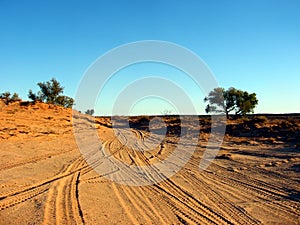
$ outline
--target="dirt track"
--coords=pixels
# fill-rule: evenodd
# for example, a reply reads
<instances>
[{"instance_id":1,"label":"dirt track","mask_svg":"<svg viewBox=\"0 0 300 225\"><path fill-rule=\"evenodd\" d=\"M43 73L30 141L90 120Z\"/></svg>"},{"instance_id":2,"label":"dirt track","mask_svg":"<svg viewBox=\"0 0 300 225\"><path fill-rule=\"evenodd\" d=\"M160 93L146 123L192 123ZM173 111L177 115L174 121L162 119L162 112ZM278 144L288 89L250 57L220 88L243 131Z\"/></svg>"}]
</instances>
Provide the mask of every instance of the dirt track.
<instances>
[{"instance_id":1,"label":"dirt track","mask_svg":"<svg viewBox=\"0 0 300 225\"><path fill-rule=\"evenodd\" d=\"M70 111L58 108L48 109L43 106L21 110L17 106L14 114L6 113L13 108L2 108L1 112L0 151L1 160L0 167L0 224L7 224L262 224L298 224L300 215L300 176L299 172L300 156L297 146L285 143L247 142L241 138L226 138L219 155L206 171L199 171L199 163L205 149L206 137L200 137L198 145L191 159L180 172L169 179L154 185L135 187L118 184L96 173L85 161L78 150L74 138L70 121ZM131 165L151 165L155 170L155 162L163 159L173 151L177 140L175 136L170 135L164 143L152 152L135 151L123 145L108 126L103 126L108 121L100 121L102 125L97 124L99 136L112 156ZM132 130L136 138L136 142L131 144L138 148L138 144L144 144L139 140L149 135L145 130ZM95 161L93 166L101 165L101 161ZM23 136L24 127L28 128L26 136ZM118 173L112 170L111 174Z\"/></svg>"}]
</instances>

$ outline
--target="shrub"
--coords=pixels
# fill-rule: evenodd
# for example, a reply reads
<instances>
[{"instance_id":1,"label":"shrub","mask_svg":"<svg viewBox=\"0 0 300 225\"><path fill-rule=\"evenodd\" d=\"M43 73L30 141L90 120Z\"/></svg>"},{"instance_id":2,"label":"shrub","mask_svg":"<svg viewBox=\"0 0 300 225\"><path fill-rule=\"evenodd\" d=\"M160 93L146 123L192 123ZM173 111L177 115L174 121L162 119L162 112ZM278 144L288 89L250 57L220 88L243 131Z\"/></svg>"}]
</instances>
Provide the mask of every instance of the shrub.
<instances>
[{"instance_id":1,"label":"shrub","mask_svg":"<svg viewBox=\"0 0 300 225\"><path fill-rule=\"evenodd\" d=\"M12 102L18 101L22 100L18 97L20 96L16 93L15 92L12 96L11 93L7 91L8 92L5 92L1 94L0 93L0 98L3 99L4 103L7 105Z\"/></svg>"},{"instance_id":2,"label":"shrub","mask_svg":"<svg viewBox=\"0 0 300 225\"><path fill-rule=\"evenodd\" d=\"M265 116L257 116L253 118L253 122L256 123L264 123L268 121L267 117Z\"/></svg>"},{"instance_id":3,"label":"shrub","mask_svg":"<svg viewBox=\"0 0 300 225\"><path fill-rule=\"evenodd\" d=\"M90 115L92 116L94 113L95 112L94 109L88 109L85 113L85 114Z\"/></svg>"},{"instance_id":4,"label":"shrub","mask_svg":"<svg viewBox=\"0 0 300 225\"><path fill-rule=\"evenodd\" d=\"M38 100L46 103L50 103L55 105L59 105L67 108L71 108L74 104L74 99L70 97L62 95L64 87L62 87L58 81L54 78L53 77L50 81L44 82L40 82L37 84L40 88L40 91L36 94L31 91L33 90L29 90L28 97L34 102L38 101Z\"/></svg>"}]
</instances>

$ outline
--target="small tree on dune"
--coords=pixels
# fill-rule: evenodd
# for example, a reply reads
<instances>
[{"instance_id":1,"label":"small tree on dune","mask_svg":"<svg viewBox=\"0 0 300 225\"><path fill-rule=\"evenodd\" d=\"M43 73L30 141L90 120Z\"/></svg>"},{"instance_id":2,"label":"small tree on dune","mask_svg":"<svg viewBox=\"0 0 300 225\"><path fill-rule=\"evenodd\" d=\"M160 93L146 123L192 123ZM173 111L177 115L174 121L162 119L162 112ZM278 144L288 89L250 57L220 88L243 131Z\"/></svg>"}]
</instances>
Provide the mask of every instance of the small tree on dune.
<instances>
[{"instance_id":1,"label":"small tree on dune","mask_svg":"<svg viewBox=\"0 0 300 225\"><path fill-rule=\"evenodd\" d=\"M64 87L62 87L58 81L54 78L53 77L50 81L44 82L40 82L37 84L40 88L40 98L47 103L53 103L51 104L59 103L58 99L63 92ZM60 100L61 102L61 99Z\"/></svg>"},{"instance_id":2,"label":"small tree on dune","mask_svg":"<svg viewBox=\"0 0 300 225\"><path fill-rule=\"evenodd\" d=\"M17 93L14 93L11 98L11 101L14 101L12 102L16 101L20 101L21 99Z\"/></svg>"},{"instance_id":3,"label":"small tree on dune","mask_svg":"<svg viewBox=\"0 0 300 225\"><path fill-rule=\"evenodd\" d=\"M39 101L37 100L47 103L49 103L62 106L67 108L71 108L74 104L74 99L70 97L62 95L64 89L58 81L54 78L53 77L50 81L44 82L40 82L37 84L40 88L40 91L36 94L31 91L33 90L29 90L28 97L33 101Z\"/></svg>"},{"instance_id":4,"label":"small tree on dune","mask_svg":"<svg viewBox=\"0 0 300 225\"><path fill-rule=\"evenodd\" d=\"M85 113L85 114L90 115L92 116L95 112L94 109L88 109Z\"/></svg>"},{"instance_id":5,"label":"small tree on dune","mask_svg":"<svg viewBox=\"0 0 300 225\"><path fill-rule=\"evenodd\" d=\"M56 100L56 103L59 105L63 106L67 108L71 108L74 104L74 99L70 97L62 95L63 96L58 96Z\"/></svg>"},{"instance_id":6,"label":"small tree on dune","mask_svg":"<svg viewBox=\"0 0 300 225\"><path fill-rule=\"evenodd\" d=\"M18 94L16 93L15 92L12 96L11 93L7 91L8 92L5 92L1 94L0 93L0 98L3 99L4 103L7 105L12 102L19 101L21 100Z\"/></svg>"},{"instance_id":7,"label":"small tree on dune","mask_svg":"<svg viewBox=\"0 0 300 225\"><path fill-rule=\"evenodd\" d=\"M33 93L31 89L30 89L28 94L28 98L30 99L34 102L38 101L42 101L42 99L39 99L39 94L37 94Z\"/></svg>"},{"instance_id":8,"label":"small tree on dune","mask_svg":"<svg viewBox=\"0 0 300 225\"><path fill-rule=\"evenodd\" d=\"M10 94L11 96L10 92L5 92L1 94L0 96L1 100L2 98L4 102L7 106L9 104L10 98Z\"/></svg>"}]
</instances>

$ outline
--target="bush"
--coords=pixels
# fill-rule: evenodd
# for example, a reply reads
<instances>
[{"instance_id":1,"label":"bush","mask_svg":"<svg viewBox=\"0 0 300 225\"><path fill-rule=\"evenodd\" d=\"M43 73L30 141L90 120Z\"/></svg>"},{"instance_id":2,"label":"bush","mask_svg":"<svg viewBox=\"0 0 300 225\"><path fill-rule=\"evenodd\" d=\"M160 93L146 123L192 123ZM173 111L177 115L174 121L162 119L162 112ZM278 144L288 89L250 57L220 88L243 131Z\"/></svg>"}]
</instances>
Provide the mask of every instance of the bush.
<instances>
[{"instance_id":1,"label":"bush","mask_svg":"<svg viewBox=\"0 0 300 225\"><path fill-rule=\"evenodd\" d=\"M54 78L53 77L50 81L44 82L40 82L37 84L40 88L40 91L36 94L31 91L33 90L29 90L28 96L33 102L40 101L56 105L62 106L67 108L71 108L74 104L74 99L70 97L62 95L64 87L62 87L58 81Z\"/></svg>"},{"instance_id":2,"label":"bush","mask_svg":"<svg viewBox=\"0 0 300 225\"><path fill-rule=\"evenodd\" d=\"M16 93L15 92L12 96L10 92L5 92L1 94L0 93L0 98L3 99L4 103L7 105L12 102L18 101L22 100L18 97L20 96Z\"/></svg>"},{"instance_id":3,"label":"bush","mask_svg":"<svg viewBox=\"0 0 300 225\"><path fill-rule=\"evenodd\" d=\"M94 109L88 109L85 113L85 114L90 115L92 116L95 112Z\"/></svg>"},{"instance_id":4,"label":"bush","mask_svg":"<svg viewBox=\"0 0 300 225\"><path fill-rule=\"evenodd\" d=\"M239 117L236 119L237 123L248 123L252 120L250 118L246 117Z\"/></svg>"},{"instance_id":5,"label":"bush","mask_svg":"<svg viewBox=\"0 0 300 225\"><path fill-rule=\"evenodd\" d=\"M267 117L265 116L257 116L253 118L253 122L256 123L264 123L268 121Z\"/></svg>"}]
</instances>

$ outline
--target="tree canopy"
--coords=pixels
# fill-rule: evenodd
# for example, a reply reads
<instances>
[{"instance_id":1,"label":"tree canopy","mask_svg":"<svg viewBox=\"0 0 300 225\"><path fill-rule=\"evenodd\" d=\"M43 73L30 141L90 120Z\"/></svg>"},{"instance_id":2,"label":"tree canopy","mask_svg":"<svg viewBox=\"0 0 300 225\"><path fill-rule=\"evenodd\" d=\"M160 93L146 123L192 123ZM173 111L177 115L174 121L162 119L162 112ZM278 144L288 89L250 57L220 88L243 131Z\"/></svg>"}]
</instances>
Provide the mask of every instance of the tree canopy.
<instances>
[{"instance_id":1,"label":"tree canopy","mask_svg":"<svg viewBox=\"0 0 300 225\"><path fill-rule=\"evenodd\" d=\"M12 96L11 93L7 91L8 92L5 92L1 94L0 95L0 99L3 99L4 103L7 105L12 102L18 101L21 100L18 94L16 93L15 92Z\"/></svg>"},{"instance_id":2,"label":"tree canopy","mask_svg":"<svg viewBox=\"0 0 300 225\"><path fill-rule=\"evenodd\" d=\"M95 112L94 109L87 109L89 110L85 111L85 114L90 115L92 116Z\"/></svg>"},{"instance_id":3,"label":"tree canopy","mask_svg":"<svg viewBox=\"0 0 300 225\"><path fill-rule=\"evenodd\" d=\"M255 107L258 103L258 101L255 93L251 93L251 94L246 91L243 91L232 87L227 90L223 88L216 88L210 92L208 96L204 99L205 102L209 102L205 109L207 113L213 112L218 113L225 113L228 119L229 112L235 112L236 115L244 115L248 113L253 113Z\"/></svg>"},{"instance_id":4,"label":"tree canopy","mask_svg":"<svg viewBox=\"0 0 300 225\"><path fill-rule=\"evenodd\" d=\"M62 94L64 89L58 81L54 78L53 77L50 81L44 82L40 82L37 84L40 88L40 91L36 94L31 91L33 90L29 90L28 96L31 100L36 101L40 101L53 104L58 105L65 107L70 108L74 105L74 99L70 97L63 95Z\"/></svg>"}]
</instances>

